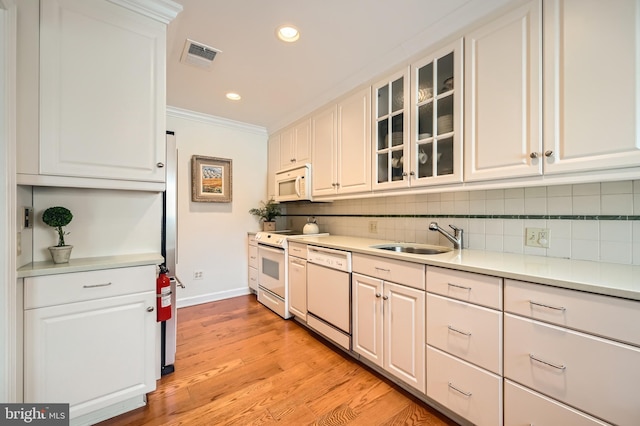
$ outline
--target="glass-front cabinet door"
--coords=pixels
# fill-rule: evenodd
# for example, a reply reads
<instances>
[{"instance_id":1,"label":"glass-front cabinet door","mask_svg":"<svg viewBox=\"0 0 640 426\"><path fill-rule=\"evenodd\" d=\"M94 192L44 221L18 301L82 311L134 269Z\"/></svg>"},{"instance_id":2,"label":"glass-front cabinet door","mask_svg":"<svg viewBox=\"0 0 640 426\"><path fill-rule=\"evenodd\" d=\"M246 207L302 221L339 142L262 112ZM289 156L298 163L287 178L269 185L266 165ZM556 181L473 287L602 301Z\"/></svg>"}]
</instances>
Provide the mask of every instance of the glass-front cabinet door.
<instances>
[{"instance_id":1,"label":"glass-front cabinet door","mask_svg":"<svg viewBox=\"0 0 640 426\"><path fill-rule=\"evenodd\" d=\"M462 39L412 65L411 104L412 127L410 136L411 160L408 170L412 186L435 184L462 181L462 80Z\"/></svg>"},{"instance_id":2,"label":"glass-front cabinet door","mask_svg":"<svg viewBox=\"0 0 640 426\"><path fill-rule=\"evenodd\" d=\"M409 72L407 68L374 85L374 98L373 113L374 117L373 154L373 169L374 173L373 190L405 186L409 185L408 175L409 167L408 161L409 155L408 145L409 135L409 101L408 96Z\"/></svg>"}]
</instances>

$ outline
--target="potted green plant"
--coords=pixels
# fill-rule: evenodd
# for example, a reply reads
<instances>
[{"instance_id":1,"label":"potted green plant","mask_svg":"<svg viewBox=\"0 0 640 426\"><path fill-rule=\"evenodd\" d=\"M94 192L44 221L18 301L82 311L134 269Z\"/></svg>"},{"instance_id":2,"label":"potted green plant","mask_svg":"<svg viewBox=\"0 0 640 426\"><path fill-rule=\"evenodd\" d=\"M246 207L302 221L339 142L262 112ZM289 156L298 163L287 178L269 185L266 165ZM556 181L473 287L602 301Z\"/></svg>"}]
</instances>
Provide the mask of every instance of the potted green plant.
<instances>
[{"instance_id":1,"label":"potted green plant","mask_svg":"<svg viewBox=\"0 0 640 426\"><path fill-rule=\"evenodd\" d=\"M58 235L58 245L49 247L50 252L54 263L68 263L73 246L65 244L64 236L69 233L63 230L63 227L69 224L72 220L73 216L70 210L64 207L58 206L47 208L43 213L42 219L45 224L54 228Z\"/></svg>"},{"instance_id":2,"label":"potted green plant","mask_svg":"<svg viewBox=\"0 0 640 426\"><path fill-rule=\"evenodd\" d=\"M281 215L280 205L275 202L272 197L267 202L261 201L261 207L257 208L253 208L249 210L249 213L258 217L262 221L263 227L263 231L275 231L276 227L275 218Z\"/></svg>"}]
</instances>

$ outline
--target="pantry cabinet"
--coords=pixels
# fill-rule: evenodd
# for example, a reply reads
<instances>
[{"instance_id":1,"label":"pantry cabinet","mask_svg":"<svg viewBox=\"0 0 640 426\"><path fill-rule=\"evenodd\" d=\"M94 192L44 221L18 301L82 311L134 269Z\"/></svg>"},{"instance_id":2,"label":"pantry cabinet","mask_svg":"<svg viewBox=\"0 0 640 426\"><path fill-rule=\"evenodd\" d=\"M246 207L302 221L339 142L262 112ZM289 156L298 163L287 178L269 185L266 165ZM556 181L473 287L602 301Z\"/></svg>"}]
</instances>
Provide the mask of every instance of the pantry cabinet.
<instances>
[{"instance_id":1,"label":"pantry cabinet","mask_svg":"<svg viewBox=\"0 0 640 426\"><path fill-rule=\"evenodd\" d=\"M313 163L312 196L318 197L369 191L371 187L371 173L370 158L371 154L370 141L370 87L361 90L312 117L312 149Z\"/></svg>"},{"instance_id":2,"label":"pantry cabinet","mask_svg":"<svg viewBox=\"0 0 640 426\"><path fill-rule=\"evenodd\" d=\"M26 40L38 39L39 58L28 55L18 61L18 69L36 66L39 70L38 81L31 82L39 93L38 115L30 110L28 114L39 118L39 140L26 140L26 147L18 150L17 179L20 184L92 187L126 189L163 189L165 177L165 108L166 26L181 8L173 2L162 2L162 13L146 17L134 4L123 6L105 0L53 0L40 2L39 27L18 29ZM19 126L26 126L28 118L20 115ZM160 7L150 2L150 11Z\"/></svg>"},{"instance_id":3,"label":"pantry cabinet","mask_svg":"<svg viewBox=\"0 0 640 426\"><path fill-rule=\"evenodd\" d=\"M306 119L284 130L280 134L280 169L284 169L311 162L311 119Z\"/></svg>"},{"instance_id":4,"label":"pantry cabinet","mask_svg":"<svg viewBox=\"0 0 640 426\"><path fill-rule=\"evenodd\" d=\"M405 280L415 274L424 273L424 266L405 262L396 262L374 257L354 254L352 279L353 297L353 350L361 356L421 392L425 392L424 352L425 332L425 295L423 285L425 280ZM372 268L377 269L402 284L362 274L369 272Z\"/></svg>"},{"instance_id":5,"label":"pantry cabinet","mask_svg":"<svg viewBox=\"0 0 640 426\"><path fill-rule=\"evenodd\" d=\"M71 419L93 415L98 411L121 403L123 407L132 399L139 399L139 406L144 405L144 396L155 389L156 350L155 265L141 266L24 278L24 403L69 403Z\"/></svg>"},{"instance_id":6,"label":"pantry cabinet","mask_svg":"<svg viewBox=\"0 0 640 426\"><path fill-rule=\"evenodd\" d=\"M637 166L640 162L640 143L637 120L639 109L640 96L635 88L638 86L638 64L640 60L640 0L589 1L575 0L547 0L544 4L544 109L545 113L544 150L539 153L544 160L545 175L578 171L610 169Z\"/></svg>"},{"instance_id":7,"label":"pantry cabinet","mask_svg":"<svg viewBox=\"0 0 640 426\"><path fill-rule=\"evenodd\" d=\"M472 181L511 177L536 176L542 174L542 117L541 113L542 79L542 39L541 0L534 0L481 26L465 35L465 141L464 148L465 170L464 181Z\"/></svg>"}]
</instances>

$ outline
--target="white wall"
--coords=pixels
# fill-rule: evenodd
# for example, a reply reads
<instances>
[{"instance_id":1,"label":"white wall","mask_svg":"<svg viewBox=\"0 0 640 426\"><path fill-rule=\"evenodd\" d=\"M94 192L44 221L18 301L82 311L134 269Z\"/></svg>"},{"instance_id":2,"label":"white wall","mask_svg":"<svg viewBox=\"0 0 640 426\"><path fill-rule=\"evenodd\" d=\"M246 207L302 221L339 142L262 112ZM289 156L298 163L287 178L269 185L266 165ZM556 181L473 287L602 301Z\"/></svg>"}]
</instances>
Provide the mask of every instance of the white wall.
<instances>
[{"instance_id":1,"label":"white wall","mask_svg":"<svg viewBox=\"0 0 640 426\"><path fill-rule=\"evenodd\" d=\"M178 289L178 307L191 305L249 293L247 274L247 231L258 231L258 221L247 211L266 198L267 156L267 134L264 128L173 108L168 108L167 129L175 132L178 155L178 229L176 274L186 287ZM227 158L232 160L232 203L191 202L191 179L190 162L193 155ZM194 281L194 271L202 271L203 279Z\"/></svg>"}]
</instances>

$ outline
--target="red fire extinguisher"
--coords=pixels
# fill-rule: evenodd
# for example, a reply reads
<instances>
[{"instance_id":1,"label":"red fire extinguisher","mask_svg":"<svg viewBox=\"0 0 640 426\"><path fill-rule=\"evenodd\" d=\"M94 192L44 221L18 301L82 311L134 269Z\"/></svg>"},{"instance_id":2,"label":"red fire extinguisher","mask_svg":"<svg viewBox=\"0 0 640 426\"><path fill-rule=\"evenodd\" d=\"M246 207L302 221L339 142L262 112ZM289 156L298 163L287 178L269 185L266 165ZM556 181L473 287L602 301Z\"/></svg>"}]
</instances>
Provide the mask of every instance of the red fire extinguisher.
<instances>
[{"instance_id":1,"label":"red fire extinguisher","mask_svg":"<svg viewBox=\"0 0 640 426\"><path fill-rule=\"evenodd\" d=\"M171 318L171 294L170 279L167 275L168 270L165 265L160 265L159 275L157 279L157 286L156 290L157 302L157 321L160 322L168 320Z\"/></svg>"}]
</instances>

